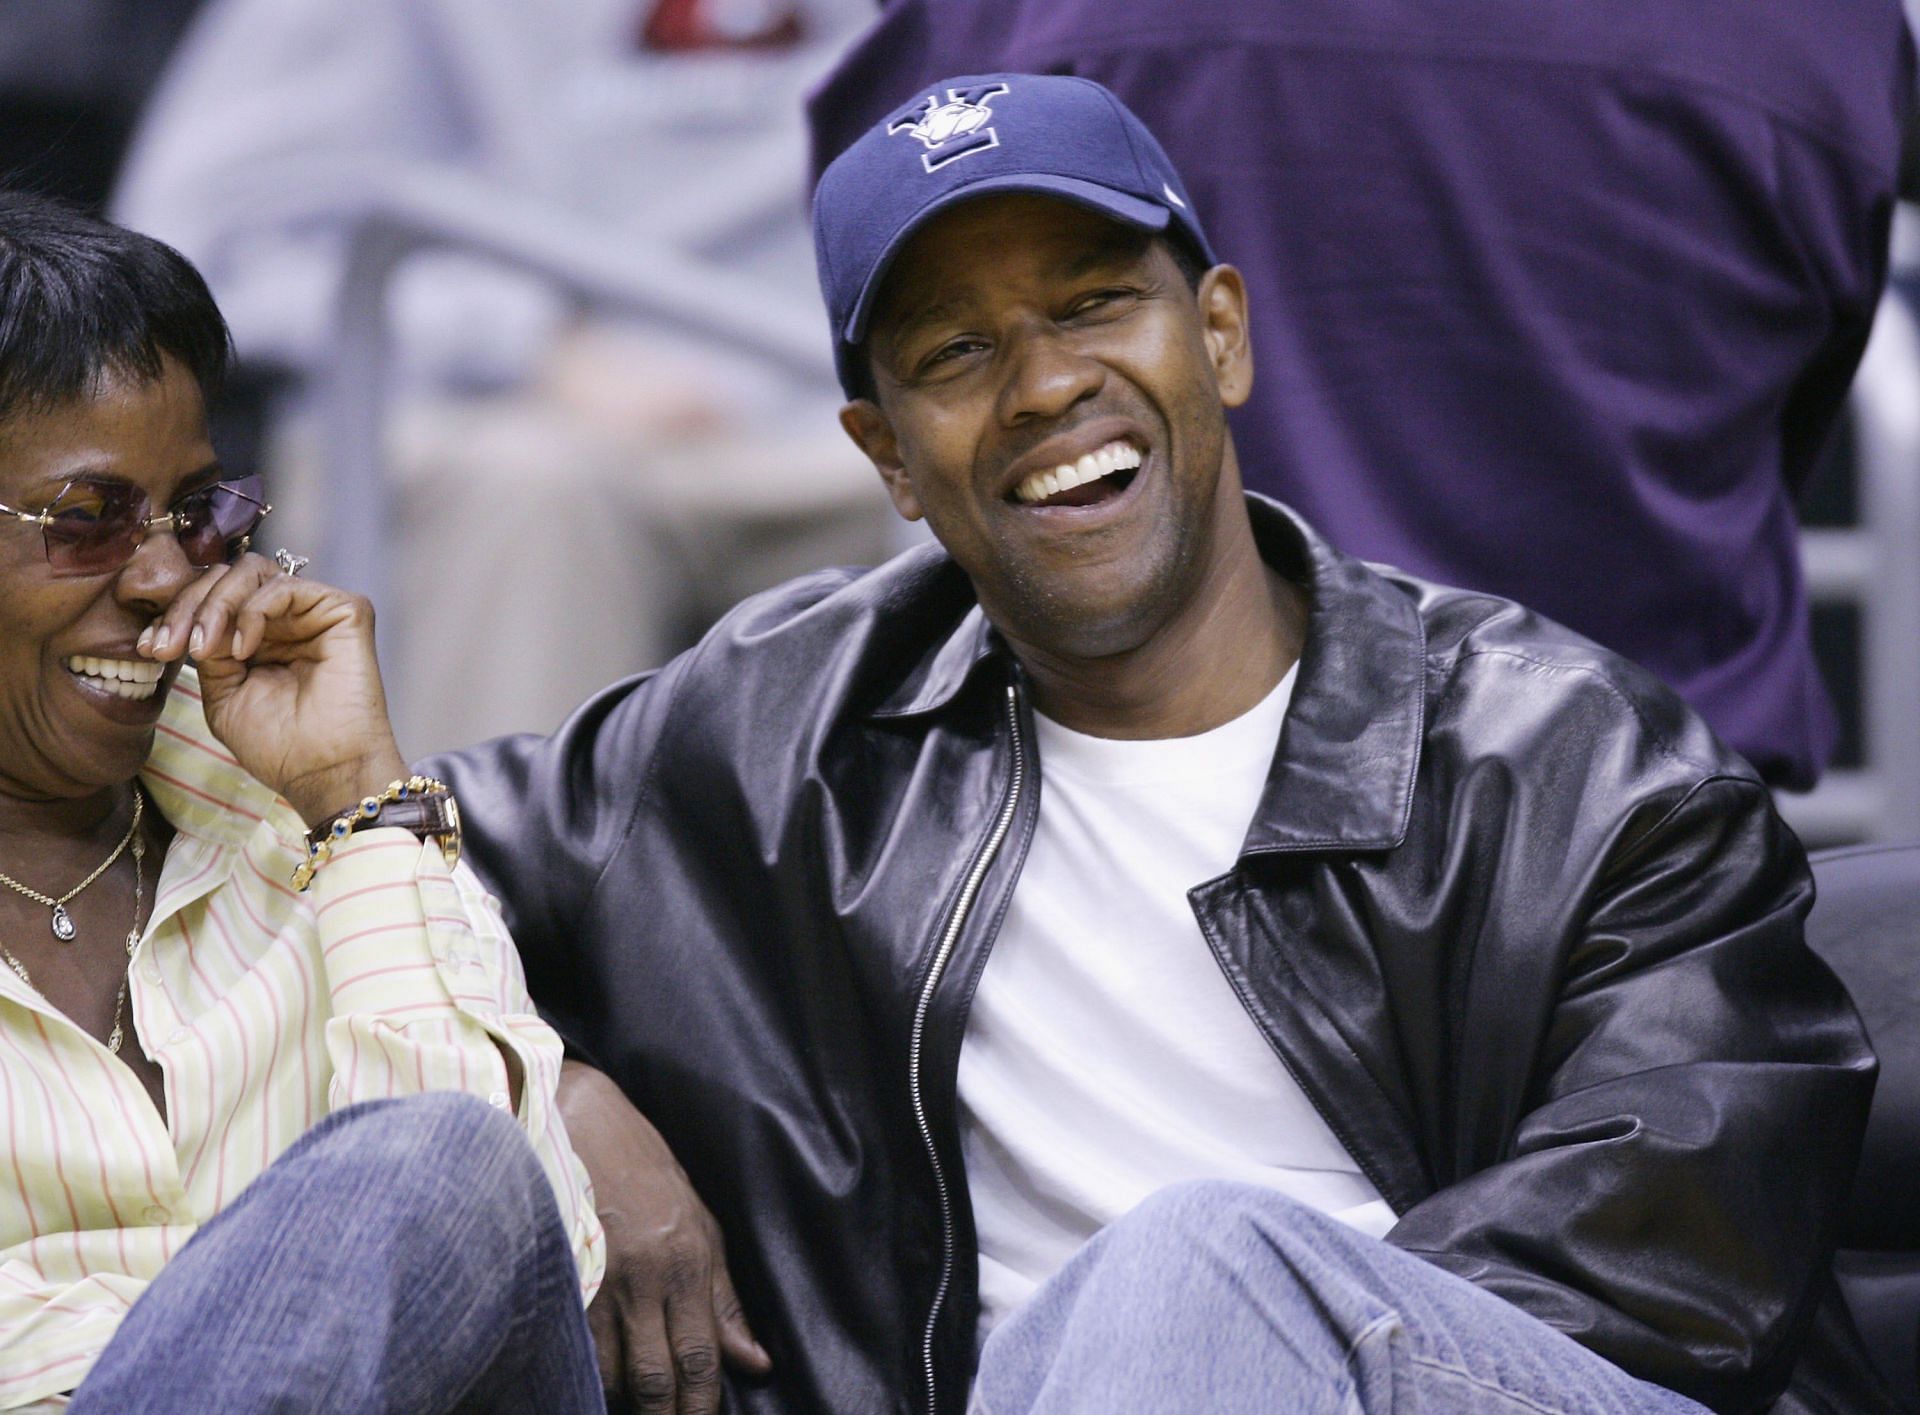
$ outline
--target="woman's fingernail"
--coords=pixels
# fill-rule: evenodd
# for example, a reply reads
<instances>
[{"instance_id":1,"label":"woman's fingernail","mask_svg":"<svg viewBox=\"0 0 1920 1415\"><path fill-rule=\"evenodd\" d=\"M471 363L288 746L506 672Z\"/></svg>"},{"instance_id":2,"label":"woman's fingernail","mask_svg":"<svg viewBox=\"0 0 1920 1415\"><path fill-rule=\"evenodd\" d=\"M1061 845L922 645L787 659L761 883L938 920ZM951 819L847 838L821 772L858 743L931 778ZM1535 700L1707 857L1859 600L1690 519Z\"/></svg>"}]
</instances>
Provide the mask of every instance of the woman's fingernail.
<instances>
[{"instance_id":1,"label":"woman's fingernail","mask_svg":"<svg viewBox=\"0 0 1920 1415\"><path fill-rule=\"evenodd\" d=\"M241 632L236 630L233 636L231 654L236 658L240 657L242 652L242 639Z\"/></svg>"},{"instance_id":2,"label":"woman's fingernail","mask_svg":"<svg viewBox=\"0 0 1920 1415\"><path fill-rule=\"evenodd\" d=\"M205 635L201 627L197 626L192 630L189 640L189 652L196 658L203 654Z\"/></svg>"},{"instance_id":3,"label":"woman's fingernail","mask_svg":"<svg viewBox=\"0 0 1920 1415\"><path fill-rule=\"evenodd\" d=\"M160 625L154 631L153 652L157 655L167 652L172 642L172 631L168 626Z\"/></svg>"},{"instance_id":4,"label":"woman's fingernail","mask_svg":"<svg viewBox=\"0 0 1920 1415\"><path fill-rule=\"evenodd\" d=\"M143 653L151 653L154 630L151 625L148 628L142 631L136 642L137 649Z\"/></svg>"}]
</instances>

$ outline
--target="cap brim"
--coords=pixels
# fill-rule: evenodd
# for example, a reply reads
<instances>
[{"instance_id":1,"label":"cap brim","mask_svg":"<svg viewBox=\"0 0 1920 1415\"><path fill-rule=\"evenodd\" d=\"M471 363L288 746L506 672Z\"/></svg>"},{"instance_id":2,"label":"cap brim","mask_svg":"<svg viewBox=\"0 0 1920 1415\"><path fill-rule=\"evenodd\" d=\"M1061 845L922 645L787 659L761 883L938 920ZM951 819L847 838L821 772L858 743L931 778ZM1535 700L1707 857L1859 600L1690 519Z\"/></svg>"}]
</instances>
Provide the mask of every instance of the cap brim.
<instances>
[{"instance_id":1,"label":"cap brim","mask_svg":"<svg viewBox=\"0 0 1920 1415\"><path fill-rule=\"evenodd\" d=\"M1133 227L1154 232L1165 231L1172 219L1167 207L1092 182L1042 173L1011 173L984 179L953 190L919 210L892 235L864 282L842 332L842 341L850 346L864 339L873 301L889 267L907 241L932 218L957 205L992 193L1025 192L1055 196L1101 213Z\"/></svg>"}]
</instances>

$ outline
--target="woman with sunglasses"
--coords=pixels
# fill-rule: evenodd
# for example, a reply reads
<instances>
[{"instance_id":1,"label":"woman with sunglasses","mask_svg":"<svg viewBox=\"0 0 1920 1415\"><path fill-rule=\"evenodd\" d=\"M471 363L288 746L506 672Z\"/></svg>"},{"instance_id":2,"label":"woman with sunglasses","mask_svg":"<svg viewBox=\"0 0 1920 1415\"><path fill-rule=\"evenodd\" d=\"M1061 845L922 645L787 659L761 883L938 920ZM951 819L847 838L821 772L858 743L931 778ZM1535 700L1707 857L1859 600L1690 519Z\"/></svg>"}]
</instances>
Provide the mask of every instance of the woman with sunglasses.
<instances>
[{"instance_id":1,"label":"woman with sunglasses","mask_svg":"<svg viewBox=\"0 0 1920 1415\"><path fill-rule=\"evenodd\" d=\"M443 786L409 774L388 724L367 604L248 549L267 507L259 479L225 474L209 442L206 405L229 360L226 328L196 272L169 247L35 199L0 194L0 1410L73 1396L73 1409L451 1409L475 1389L503 1408L599 1409L599 1382L580 1307L601 1266L592 1200L553 1105L561 1047L533 1012L497 911L457 858L458 814Z\"/></svg>"}]
</instances>

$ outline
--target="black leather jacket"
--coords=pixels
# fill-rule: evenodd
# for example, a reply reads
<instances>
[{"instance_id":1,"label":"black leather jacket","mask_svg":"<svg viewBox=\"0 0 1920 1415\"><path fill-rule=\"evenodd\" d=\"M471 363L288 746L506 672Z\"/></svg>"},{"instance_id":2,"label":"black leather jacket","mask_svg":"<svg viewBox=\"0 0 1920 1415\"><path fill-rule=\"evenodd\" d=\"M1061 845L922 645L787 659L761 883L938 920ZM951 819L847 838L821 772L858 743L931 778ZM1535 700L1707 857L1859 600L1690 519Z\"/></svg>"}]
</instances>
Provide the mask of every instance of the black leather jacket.
<instances>
[{"instance_id":1,"label":"black leather jacket","mask_svg":"<svg viewBox=\"0 0 1920 1415\"><path fill-rule=\"evenodd\" d=\"M1190 893L1214 958L1275 1051L1400 1218L1387 1239L1518 1304L1635 1373L1727 1410L1762 1406L1783 1387L1811 1320L1872 1089L1874 1063L1849 1000L1801 940L1812 889L1801 850L1752 772L1669 693L1633 666L1504 600L1432 586L1340 556L1274 504L1249 498L1263 557L1311 595L1309 636L1275 762L1238 864ZM955 1114L956 1064L969 1003L1020 870L1040 802L1028 697L1020 671L951 563L931 547L870 573L824 572L748 601L684 657L595 697L553 739L512 738L436 762L462 801L470 858L504 900L537 1000L659 1126L721 1222L750 1322L777 1365L771 1388L734 1391L749 1410L961 1410L975 1353L976 1250Z\"/></svg>"}]
</instances>

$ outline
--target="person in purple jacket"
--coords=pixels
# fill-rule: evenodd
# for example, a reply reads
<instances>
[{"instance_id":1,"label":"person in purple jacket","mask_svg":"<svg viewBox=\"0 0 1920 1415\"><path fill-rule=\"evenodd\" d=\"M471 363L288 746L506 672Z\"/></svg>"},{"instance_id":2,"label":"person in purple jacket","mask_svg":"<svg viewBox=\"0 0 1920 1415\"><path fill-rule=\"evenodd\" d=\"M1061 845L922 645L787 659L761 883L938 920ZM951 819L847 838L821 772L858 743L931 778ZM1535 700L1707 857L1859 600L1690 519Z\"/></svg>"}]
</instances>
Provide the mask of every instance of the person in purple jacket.
<instances>
[{"instance_id":1,"label":"person in purple jacket","mask_svg":"<svg viewBox=\"0 0 1920 1415\"><path fill-rule=\"evenodd\" d=\"M1464 7L1425 0L995 0L893 0L811 102L816 169L940 74L1018 69L1078 74L1107 85L1161 138L1216 240L1246 271L1261 390L1232 422L1251 488L1280 497L1349 552L1523 602L1653 669L1775 785L1810 787L1831 753L1836 725L1811 652L1793 504L1837 418L1885 280L1888 228L1913 61L1898 0L1713 4L1693 0L1594 0L1574 6L1486 0Z\"/></svg>"}]
</instances>

